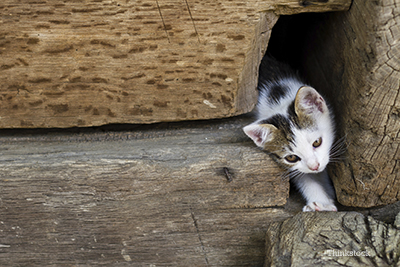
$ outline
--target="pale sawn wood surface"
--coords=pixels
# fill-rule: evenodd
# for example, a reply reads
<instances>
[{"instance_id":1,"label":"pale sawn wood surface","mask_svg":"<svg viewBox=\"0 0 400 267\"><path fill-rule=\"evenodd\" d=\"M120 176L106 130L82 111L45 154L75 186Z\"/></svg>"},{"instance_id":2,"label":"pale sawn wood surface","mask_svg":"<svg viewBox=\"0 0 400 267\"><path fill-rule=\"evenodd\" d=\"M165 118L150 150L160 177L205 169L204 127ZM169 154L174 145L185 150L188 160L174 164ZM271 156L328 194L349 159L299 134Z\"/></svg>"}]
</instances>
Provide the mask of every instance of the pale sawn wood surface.
<instances>
[{"instance_id":1,"label":"pale sawn wood surface","mask_svg":"<svg viewBox=\"0 0 400 267\"><path fill-rule=\"evenodd\" d=\"M277 1L241 0L230 1L226 0L192 1L188 0L88 1L65 1L59 0L27 1L5 0L0 3L0 128L40 128L84 126L95 126L113 123L144 123L219 118L242 114L251 111L257 100L256 88L259 64L267 45L271 30L279 15L306 12L317 12L347 10L351 0L312 1L282 0Z\"/></svg>"}]
</instances>

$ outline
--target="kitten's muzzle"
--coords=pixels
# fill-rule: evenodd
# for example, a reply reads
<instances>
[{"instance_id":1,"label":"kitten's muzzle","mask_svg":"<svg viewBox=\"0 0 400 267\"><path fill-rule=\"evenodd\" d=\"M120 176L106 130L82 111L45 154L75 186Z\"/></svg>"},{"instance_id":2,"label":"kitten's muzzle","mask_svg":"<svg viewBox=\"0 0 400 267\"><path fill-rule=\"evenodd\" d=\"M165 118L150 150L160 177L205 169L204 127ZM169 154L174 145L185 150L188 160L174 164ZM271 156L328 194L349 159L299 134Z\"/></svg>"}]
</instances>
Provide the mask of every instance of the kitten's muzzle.
<instances>
[{"instance_id":1,"label":"kitten's muzzle","mask_svg":"<svg viewBox=\"0 0 400 267\"><path fill-rule=\"evenodd\" d=\"M309 163L307 164L308 168L312 171L318 171L320 166L320 163L319 162L315 162L313 163Z\"/></svg>"}]
</instances>

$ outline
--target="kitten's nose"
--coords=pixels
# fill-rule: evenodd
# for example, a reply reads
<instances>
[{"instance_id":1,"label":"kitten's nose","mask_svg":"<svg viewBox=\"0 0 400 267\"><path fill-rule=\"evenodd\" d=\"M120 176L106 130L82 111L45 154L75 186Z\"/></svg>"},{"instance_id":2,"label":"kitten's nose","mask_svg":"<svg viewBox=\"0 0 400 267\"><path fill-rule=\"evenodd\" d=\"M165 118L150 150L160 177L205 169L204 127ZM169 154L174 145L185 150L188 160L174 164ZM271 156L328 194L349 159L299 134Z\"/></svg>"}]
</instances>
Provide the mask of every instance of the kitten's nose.
<instances>
[{"instance_id":1,"label":"kitten's nose","mask_svg":"<svg viewBox=\"0 0 400 267\"><path fill-rule=\"evenodd\" d=\"M314 162L316 163L308 164L308 168L313 171L317 171L319 168L320 164L318 162Z\"/></svg>"}]
</instances>

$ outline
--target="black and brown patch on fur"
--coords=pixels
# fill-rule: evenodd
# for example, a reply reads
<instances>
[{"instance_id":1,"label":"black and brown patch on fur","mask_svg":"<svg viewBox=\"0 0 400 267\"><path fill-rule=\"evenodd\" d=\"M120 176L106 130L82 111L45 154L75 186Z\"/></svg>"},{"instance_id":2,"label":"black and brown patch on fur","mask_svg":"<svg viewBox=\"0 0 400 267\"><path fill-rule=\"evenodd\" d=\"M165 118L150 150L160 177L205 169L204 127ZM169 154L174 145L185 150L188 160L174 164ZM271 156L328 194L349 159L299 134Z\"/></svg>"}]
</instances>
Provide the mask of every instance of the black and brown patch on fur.
<instances>
[{"instance_id":1,"label":"black and brown patch on fur","mask_svg":"<svg viewBox=\"0 0 400 267\"><path fill-rule=\"evenodd\" d=\"M291 123L285 116L281 115L276 115L268 119L261 121L260 124L273 125L272 130L273 129L271 133L272 137L271 141L265 143L263 149L272 156L276 156L276 159L281 158L287 149L290 149L291 144L294 140L294 135L291 127Z\"/></svg>"},{"instance_id":2,"label":"black and brown patch on fur","mask_svg":"<svg viewBox=\"0 0 400 267\"><path fill-rule=\"evenodd\" d=\"M294 100L288 108L287 112L287 116L282 115L278 114L268 119L260 121L260 124L265 124L274 126L274 130L272 132L273 139L264 145L264 150L272 156L275 160L279 162L279 159L282 159L287 150L292 151L291 147L294 143L294 134L293 129L295 128L300 130L314 127L315 123L314 119L308 114L301 112L296 111L295 106L295 102Z\"/></svg>"}]
</instances>

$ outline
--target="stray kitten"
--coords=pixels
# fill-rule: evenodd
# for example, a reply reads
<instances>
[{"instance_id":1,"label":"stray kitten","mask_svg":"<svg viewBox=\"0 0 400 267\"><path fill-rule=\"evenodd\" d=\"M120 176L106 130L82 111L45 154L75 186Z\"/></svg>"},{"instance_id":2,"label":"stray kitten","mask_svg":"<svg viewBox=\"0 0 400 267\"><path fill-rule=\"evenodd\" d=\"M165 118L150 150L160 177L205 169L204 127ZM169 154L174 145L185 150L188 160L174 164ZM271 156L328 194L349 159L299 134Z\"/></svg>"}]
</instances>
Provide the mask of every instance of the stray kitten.
<instances>
[{"instance_id":1,"label":"stray kitten","mask_svg":"<svg viewBox=\"0 0 400 267\"><path fill-rule=\"evenodd\" d=\"M257 108L258 119L253 123L243 128L244 132L253 140L256 145L264 150L281 166L288 170L290 177L302 194L307 203L302 211L337 211L334 201L334 190L325 168L330 160L330 152L334 139L334 128L332 115L323 97L313 88L303 83L296 73L292 71L288 65L281 63L270 57L265 57L261 63L258 87L259 97Z\"/></svg>"}]
</instances>

